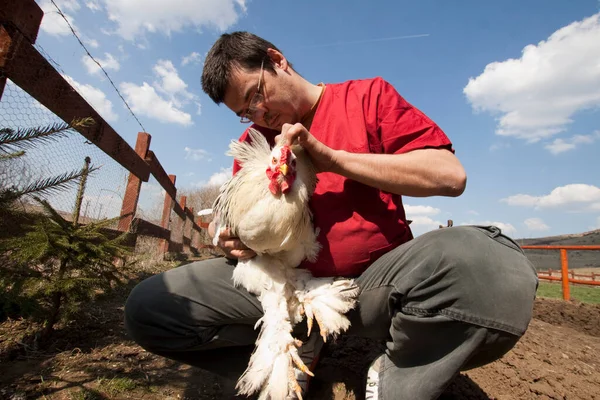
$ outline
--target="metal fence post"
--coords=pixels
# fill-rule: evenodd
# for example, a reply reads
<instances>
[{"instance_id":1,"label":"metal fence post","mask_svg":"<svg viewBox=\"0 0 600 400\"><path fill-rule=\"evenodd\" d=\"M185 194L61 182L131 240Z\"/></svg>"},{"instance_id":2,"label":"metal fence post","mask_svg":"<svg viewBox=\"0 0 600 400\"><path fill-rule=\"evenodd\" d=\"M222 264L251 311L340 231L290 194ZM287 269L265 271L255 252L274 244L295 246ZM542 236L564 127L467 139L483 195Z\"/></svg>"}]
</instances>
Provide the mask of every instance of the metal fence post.
<instances>
[{"instance_id":1,"label":"metal fence post","mask_svg":"<svg viewBox=\"0 0 600 400\"><path fill-rule=\"evenodd\" d=\"M568 266L568 258L566 249L562 248L561 250L560 248L561 260L562 284L562 291L564 300L570 300L570 289L569 285Z\"/></svg>"}]
</instances>

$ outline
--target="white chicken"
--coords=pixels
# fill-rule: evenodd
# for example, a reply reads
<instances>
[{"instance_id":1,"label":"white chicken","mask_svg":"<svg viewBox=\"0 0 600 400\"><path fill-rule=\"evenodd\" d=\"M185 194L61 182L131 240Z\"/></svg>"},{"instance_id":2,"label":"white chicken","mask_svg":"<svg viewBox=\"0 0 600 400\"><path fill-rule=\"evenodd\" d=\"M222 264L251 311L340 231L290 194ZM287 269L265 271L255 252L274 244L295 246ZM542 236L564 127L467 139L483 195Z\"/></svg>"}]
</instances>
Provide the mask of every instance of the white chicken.
<instances>
[{"instance_id":1,"label":"white chicken","mask_svg":"<svg viewBox=\"0 0 600 400\"><path fill-rule=\"evenodd\" d=\"M213 207L216 225L215 246L221 229L229 228L245 245L257 253L255 258L238 261L232 277L236 286L241 286L257 296L262 305L264 314L254 328L260 327L260 332L248 366L236 385L239 394L248 395L260 392L259 399L282 399L295 396L302 400L300 387L295 377L295 368L314 376L298 355L298 349L303 343L292 336L293 326L307 317L309 336L315 319L325 342L328 336L336 336L351 325L345 314L355 306L359 289L351 279L315 278L308 270L297 268L303 260L315 261L320 249L313 223L309 203L317 182L316 173L308 155L302 147L276 144L272 150L263 134L251 128L249 132L250 142L232 141L227 154L237 160L242 168L223 185Z\"/></svg>"}]
</instances>

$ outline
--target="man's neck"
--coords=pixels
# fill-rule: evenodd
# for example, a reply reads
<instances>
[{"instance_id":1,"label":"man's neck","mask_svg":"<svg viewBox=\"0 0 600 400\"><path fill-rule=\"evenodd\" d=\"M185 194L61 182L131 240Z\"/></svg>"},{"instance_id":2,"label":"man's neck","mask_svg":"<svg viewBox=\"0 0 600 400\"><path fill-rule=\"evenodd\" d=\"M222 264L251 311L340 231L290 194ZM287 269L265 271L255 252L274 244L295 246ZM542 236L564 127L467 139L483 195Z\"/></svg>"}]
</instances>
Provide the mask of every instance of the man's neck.
<instances>
[{"instance_id":1,"label":"man's neck","mask_svg":"<svg viewBox=\"0 0 600 400\"><path fill-rule=\"evenodd\" d=\"M304 98L307 100L304 106L305 110L303 110L301 122L308 130L311 124L323 92L325 88L323 84L315 85L307 82L307 96Z\"/></svg>"}]
</instances>

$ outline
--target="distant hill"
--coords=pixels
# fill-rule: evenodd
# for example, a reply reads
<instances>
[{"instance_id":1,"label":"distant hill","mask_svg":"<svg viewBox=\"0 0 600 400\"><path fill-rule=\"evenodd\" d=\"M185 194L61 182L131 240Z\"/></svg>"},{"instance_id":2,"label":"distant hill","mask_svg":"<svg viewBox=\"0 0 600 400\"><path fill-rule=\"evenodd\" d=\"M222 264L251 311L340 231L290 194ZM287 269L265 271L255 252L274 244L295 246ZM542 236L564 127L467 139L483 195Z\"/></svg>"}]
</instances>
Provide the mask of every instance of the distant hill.
<instances>
[{"instance_id":1,"label":"distant hill","mask_svg":"<svg viewBox=\"0 0 600 400\"><path fill-rule=\"evenodd\" d=\"M600 229L591 231L575 234L569 234L554 236L536 238L520 239L515 240L521 245L600 245ZM538 269L560 269L560 254L558 250L525 250L528 257ZM568 251L569 268L600 267L600 251Z\"/></svg>"}]
</instances>

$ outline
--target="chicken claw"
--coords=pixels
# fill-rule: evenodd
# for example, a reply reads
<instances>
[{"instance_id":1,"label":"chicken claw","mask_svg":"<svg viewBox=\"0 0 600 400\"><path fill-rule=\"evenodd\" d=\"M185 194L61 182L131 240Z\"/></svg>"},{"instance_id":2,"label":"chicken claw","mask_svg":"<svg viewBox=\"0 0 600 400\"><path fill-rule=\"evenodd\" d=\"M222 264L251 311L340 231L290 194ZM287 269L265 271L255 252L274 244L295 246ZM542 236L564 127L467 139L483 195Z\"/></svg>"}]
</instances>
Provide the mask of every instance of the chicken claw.
<instances>
[{"instance_id":1,"label":"chicken claw","mask_svg":"<svg viewBox=\"0 0 600 400\"><path fill-rule=\"evenodd\" d=\"M319 327L321 337L322 337L324 342L327 342L327 337L329 333L327 329L326 330L326 325L322 322L323 320L320 313L318 309L313 310L312 306L308 303L304 305L304 308L307 320L307 325L308 329L307 336L310 336L313 326L315 320Z\"/></svg>"},{"instance_id":2,"label":"chicken claw","mask_svg":"<svg viewBox=\"0 0 600 400\"><path fill-rule=\"evenodd\" d=\"M288 349L288 353L290 356L292 361L290 364L292 371L294 365L303 372L313 377L315 376L310 370L304 363L300 357L298 353L297 347L299 347L302 345L302 341L296 340L294 344L290 345ZM301 344L298 346L298 341Z\"/></svg>"},{"instance_id":3,"label":"chicken claw","mask_svg":"<svg viewBox=\"0 0 600 400\"><path fill-rule=\"evenodd\" d=\"M288 373L288 382L290 390L294 392L298 400L302 400L302 391L300 386L295 377L295 373L294 369L292 365L291 364Z\"/></svg>"},{"instance_id":4,"label":"chicken claw","mask_svg":"<svg viewBox=\"0 0 600 400\"><path fill-rule=\"evenodd\" d=\"M309 338L312 330L314 316L311 305L309 304L305 304L303 307L307 320L307 324L308 330L307 335Z\"/></svg>"},{"instance_id":5,"label":"chicken claw","mask_svg":"<svg viewBox=\"0 0 600 400\"><path fill-rule=\"evenodd\" d=\"M314 378L314 375L310 370L304 363L300 357L298 353L298 348L302 346L303 343L299 340L295 339L294 342L289 345L287 351L292 361L289 363L288 382L290 390L294 392L298 400L302 400L302 390L296 378L294 365L300 370L310 376Z\"/></svg>"}]
</instances>

